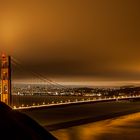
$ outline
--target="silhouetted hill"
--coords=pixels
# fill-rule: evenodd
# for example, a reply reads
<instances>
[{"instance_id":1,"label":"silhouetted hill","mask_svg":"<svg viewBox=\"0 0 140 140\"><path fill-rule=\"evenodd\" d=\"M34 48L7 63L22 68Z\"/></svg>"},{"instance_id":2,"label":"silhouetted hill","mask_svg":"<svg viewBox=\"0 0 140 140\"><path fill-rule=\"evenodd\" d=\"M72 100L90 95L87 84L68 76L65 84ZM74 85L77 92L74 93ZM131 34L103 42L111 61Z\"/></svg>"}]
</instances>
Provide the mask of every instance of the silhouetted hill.
<instances>
[{"instance_id":1,"label":"silhouetted hill","mask_svg":"<svg viewBox=\"0 0 140 140\"><path fill-rule=\"evenodd\" d=\"M26 115L17 111L12 110L10 107L1 102L0 103L0 140L55 140L57 139L53 136L42 127L36 122Z\"/></svg>"}]
</instances>

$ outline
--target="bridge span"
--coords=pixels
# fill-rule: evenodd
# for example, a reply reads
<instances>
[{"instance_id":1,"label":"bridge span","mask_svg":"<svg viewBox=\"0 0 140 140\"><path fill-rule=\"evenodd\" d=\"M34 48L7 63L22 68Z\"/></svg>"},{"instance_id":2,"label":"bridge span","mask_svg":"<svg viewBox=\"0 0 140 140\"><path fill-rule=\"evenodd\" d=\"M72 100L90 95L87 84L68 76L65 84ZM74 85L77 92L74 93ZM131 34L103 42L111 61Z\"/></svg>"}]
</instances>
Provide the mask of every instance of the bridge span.
<instances>
[{"instance_id":1,"label":"bridge span","mask_svg":"<svg viewBox=\"0 0 140 140\"><path fill-rule=\"evenodd\" d=\"M17 110L36 109L48 107L57 106L73 105L80 104L92 103L107 102L118 101L122 101L127 100L125 101L130 100L128 101L140 100L140 95L138 96L129 96L123 97L109 98L100 99L90 100L90 99L85 101L81 100L82 101L72 101L74 102L67 101L63 103L62 102L55 104L54 103L50 104L44 104L44 103L39 105L27 106L29 105L25 106L18 106L20 107L13 106L13 109Z\"/></svg>"},{"instance_id":2,"label":"bridge span","mask_svg":"<svg viewBox=\"0 0 140 140\"><path fill-rule=\"evenodd\" d=\"M13 102L13 97L11 87L12 89L12 76L11 74L12 70L11 66L12 62L12 60L14 60L14 64L17 64L16 60L12 59L11 56L7 56L4 54L2 54L1 59L0 69L1 75L0 74L1 84L1 88L0 101L1 101L12 107L14 109L19 110L34 109L47 107L56 106L74 105L77 104L84 104L92 102L94 103L103 102L119 101L126 100L138 100L140 99L140 95L128 96L123 96L117 97L117 96L113 98L101 98L95 99L94 97L87 99L83 96L80 97L84 99L77 100L79 99L73 98L76 100L69 100L71 99L61 101L57 101L57 102L52 101L52 103L44 102L44 101L41 103L32 103L32 105L27 103L24 104L24 102L18 103L21 101L19 100L15 100L15 105ZM60 86L64 88L64 86L52 81L47 79L40 74L39 74L32 72L35 75L43 80L43 81L48 82L51 84L53 83L53 87L54 85L54 84L60 87ZM46 99L49 96L45 96ZM33 96L30 97L33 98ZM70 98L70 96L67 97ZM56 97L58 97L57 95Z\"/></svg>"}]
</instances>

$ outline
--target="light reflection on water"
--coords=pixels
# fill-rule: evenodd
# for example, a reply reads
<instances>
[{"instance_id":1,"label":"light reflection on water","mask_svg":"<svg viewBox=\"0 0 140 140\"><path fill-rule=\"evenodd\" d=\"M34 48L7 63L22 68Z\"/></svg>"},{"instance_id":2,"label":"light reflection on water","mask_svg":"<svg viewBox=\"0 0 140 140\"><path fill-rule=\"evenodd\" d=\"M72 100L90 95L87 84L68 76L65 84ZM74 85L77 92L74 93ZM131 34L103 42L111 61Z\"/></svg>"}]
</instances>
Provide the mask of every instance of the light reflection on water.
<instances>
[{"instance_id":1,"label":"light reflection on water","mask_svg":"<svg viewBox=\"0 0 140 140\"><path fill-rule=\"evenodd\" d=\"M115 119L111 119L97 122L83 125L72 127L67 129L63 129L55 131L52 132L52 134L61 140L140 140L140 113L136 113L130 115L119 117Z\"/></svg>"}]
</instances>

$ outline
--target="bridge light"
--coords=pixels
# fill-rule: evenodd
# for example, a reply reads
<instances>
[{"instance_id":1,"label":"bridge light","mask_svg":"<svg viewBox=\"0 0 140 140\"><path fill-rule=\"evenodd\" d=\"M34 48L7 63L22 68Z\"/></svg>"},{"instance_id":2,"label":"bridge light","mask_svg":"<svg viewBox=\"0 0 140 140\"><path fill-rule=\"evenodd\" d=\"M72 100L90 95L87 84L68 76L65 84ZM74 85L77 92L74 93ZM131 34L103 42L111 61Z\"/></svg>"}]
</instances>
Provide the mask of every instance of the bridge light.
<instances>
[{"instance_id":1,"label":"bridge light","mask_svg":"<svg viewBox=\"0 0 140 140\"><path fill-rule=\"evenodd\" d=\"M13 109L16 109L18 107L14 106L13 105Z\"/></svg>"}]
</instances>

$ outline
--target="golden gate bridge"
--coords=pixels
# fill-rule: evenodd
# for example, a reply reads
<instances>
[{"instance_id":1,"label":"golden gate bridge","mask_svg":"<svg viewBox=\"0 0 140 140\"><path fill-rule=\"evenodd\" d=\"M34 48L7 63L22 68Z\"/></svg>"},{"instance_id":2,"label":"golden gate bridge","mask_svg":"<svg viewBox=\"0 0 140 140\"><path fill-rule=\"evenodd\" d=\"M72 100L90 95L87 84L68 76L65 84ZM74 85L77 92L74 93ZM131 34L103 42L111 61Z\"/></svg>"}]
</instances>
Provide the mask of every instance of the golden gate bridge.
<instances>
[{"instance_id":1,"label":"golden gate bridge","mask_svg":"<svg viewBox=\"0 0 140 140\"><path fill-rule=\"evenodd\" d=\"M124 100L128 100L133 99L140 98L139 94L135 96L115 97L111 98L112 97L106 98L98 98L98 99L91 97L84 97L61 96L52 96L51 93L52 95L51 91L48 97L49 90L48 92L48 88L55 89L54 91L56 95L58 94L56 90L62 90L67 88L65 86L58 83L49 79L45 76L39 73L33 71L22 65L20 61L13 57L2 54L0 62L0 70L1 74L0 79L1 88L0 101L4 102L5 103L15 109L23 109L36 108L50 106L54 106L63 105L92 102L100 102ZM13 83L14 79L13 77L15 69L17 69L19 73L20 72L24 72L26 71L30 76L35 77L34 82L36 81L36 86L31 84L28 84L24 83L24 88L22 87L17 87L19 86ZM31 89L30 85L31 86L35 88L35 90ZM40 92L40 88L44 90ZM74 93L73 89L70 91ZM37 94L36 90L38 90Z\"/></svg>"}]
</instances>

